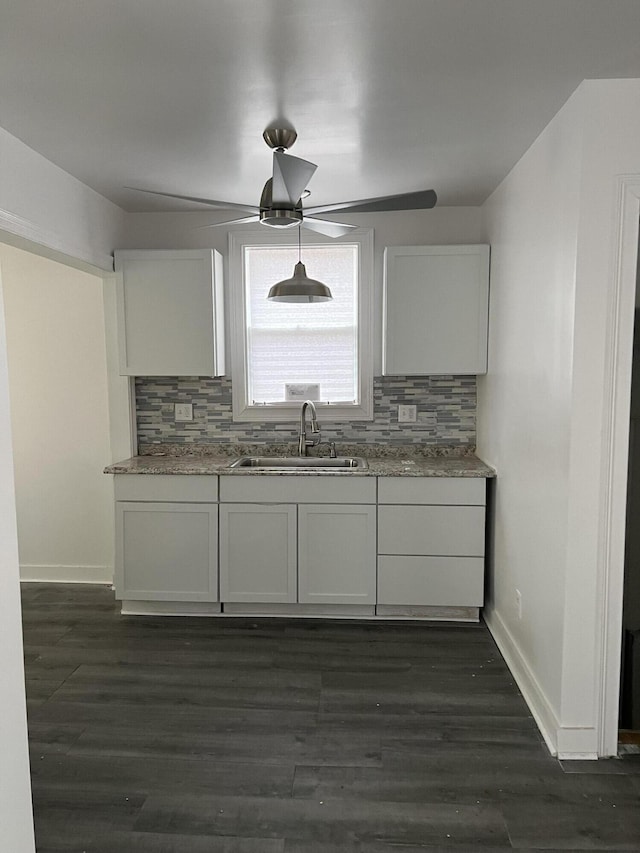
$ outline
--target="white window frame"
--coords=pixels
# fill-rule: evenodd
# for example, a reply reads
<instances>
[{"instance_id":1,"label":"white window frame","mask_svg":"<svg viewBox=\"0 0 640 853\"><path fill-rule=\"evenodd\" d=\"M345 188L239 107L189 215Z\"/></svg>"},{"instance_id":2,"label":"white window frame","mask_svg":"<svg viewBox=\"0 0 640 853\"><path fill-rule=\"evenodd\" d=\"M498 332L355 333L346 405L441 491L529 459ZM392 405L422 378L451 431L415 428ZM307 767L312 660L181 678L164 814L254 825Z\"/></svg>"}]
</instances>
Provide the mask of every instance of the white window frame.
<instances>
[{"instance_id":1,"label":"white window frame","mask_svg":"<svg viewBox=\"0 0 640 853\"><path fill-rule=\"evenodd\" d=\"M234 422L294 422L299 418L300 404L292 402L250 404L248 397L246 307L244 279L244 265L245 247L266 246L297 246L297 229L276 231L265 226L229 232L229 265L231 340L232 413ZM304 245L334 243L357 243L359 247L358 284L358 328L357 332L359 404L352 405L317 402L318 419L327 422L373 421L373 229L358 229L336 240L304 230L302 232L302 259L304 263Z\"/></svg>"}]
</instances>

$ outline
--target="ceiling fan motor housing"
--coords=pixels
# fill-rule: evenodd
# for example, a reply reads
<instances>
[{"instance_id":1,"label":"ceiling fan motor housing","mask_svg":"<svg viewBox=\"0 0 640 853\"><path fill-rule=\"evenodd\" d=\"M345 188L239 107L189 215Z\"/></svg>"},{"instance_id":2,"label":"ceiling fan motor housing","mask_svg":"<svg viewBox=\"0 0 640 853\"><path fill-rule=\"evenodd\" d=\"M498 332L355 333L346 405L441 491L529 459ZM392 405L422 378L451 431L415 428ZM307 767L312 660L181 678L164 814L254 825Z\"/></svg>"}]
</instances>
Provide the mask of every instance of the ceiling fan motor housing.
<instances>
[{"instance_id":1,"label":"ceiling fan motor housing","mask_svg":"<svg viewBox=\"0 0 640 853\"><path fill-rule=\"evenodd\" d=\"M270 178L265 184L260 201L260 222L265 225L276 228L288 228L300 225L303 219L301 200L299 200L295 208L283 206L275 209L272 206L272 179Z\"/></svg>"}]
</instances>

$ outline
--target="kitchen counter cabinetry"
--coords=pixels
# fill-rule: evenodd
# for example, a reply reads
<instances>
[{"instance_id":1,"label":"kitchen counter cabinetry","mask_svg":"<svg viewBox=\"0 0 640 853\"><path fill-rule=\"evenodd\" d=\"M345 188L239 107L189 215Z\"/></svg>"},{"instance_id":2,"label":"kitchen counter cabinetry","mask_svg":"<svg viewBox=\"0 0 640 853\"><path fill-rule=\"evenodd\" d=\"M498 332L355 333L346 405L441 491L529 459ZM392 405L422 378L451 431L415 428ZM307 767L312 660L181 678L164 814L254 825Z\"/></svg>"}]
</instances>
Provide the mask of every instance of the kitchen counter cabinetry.
<instances>
[{"instance_id":1,"label":"kitchen counter cabinetry","mask_svg":"<svg viewBox=\"0 0 640 853\"><path fill-rule=\"evenodd\" d=\"M222 256L216 250L124 250L115 252L115 258L120 374L130 376L220 376L225 374L224 343L223 273Z\"/></svg>"},{"instance_id":2,"label":"kitchen counter cabinetry","mask_svg":"<svg viewBox=\"0 0 640 853\"><path fill-rule=\"evenodd\" d=\"M220 612L218 593L218 476L195 477L166 475L154 477L117 476L115 482L116 508L116 557L114 578L116 597L123 600L123 612L171 612L170 606L161 607L158 602L183 602L182 612L188 613L190 608L183 603L198 603L198 612Z\"/></svg>"},{"instance_id":3,"label":"kitchen counter cabinetry","mask_svg":"<svg viewBox=\"0 0 640 853\"><path fill-rule=\"evenodd\" d=\"M386 247L385 252L383 327L383 375L478 375L487 372L488 299L489 293L489 245L462 245L458 246L422 246Z\"/></svg>"},{"instance_id":4,"label":"kitchen counter cabinetry","mask_svg":"<svg viewBox=\"0 0 640 853\"><path fill-rule=\"evenodd\" d=\"M375 479L322 478L289 476L257 477L237 477L221 476L220 489L220 584L222 601L232 603L244 602L316 605L331 604L375 605L376 573L375 564L376 519L375 514L376 486Z\"/></svg>"},{"instance_id":5,"label":"kitchen counter cabinetry","mask_svg":"<svg viewBox=\"0 0 640 853\"><path fill-rule=\"evenodd\" d=\"M144 476L116 473L116 593L126 613L311 615L332 617L477 619L483 600L486 478L494 473L477 459L451 461L451 470L459 471L459 476L448 476L446 460L427 463L438 475L417 477L414 466L403 462L400 475L318 474L256 474L226 470L227 461L202 463L220 474L156 473ZM152 463L166 471L180 471L196 463L165 459ZM113 467L133 471L150 470L133 460Z\"/></svg>"},{"instance_id":6,"label":"kitchen counter cabinetry","mask_svg":"<svg viewBox=\"0 0 640 853\"><path fill-rule=\"evenodd\" d=\"M381 479L379 483L378 506L378 606L382 614L406 613L408 608L433 607L456 608L479 608L483 603L486 483L484 479L433 478L409 480Z\"/></svg>"}]
</instances>

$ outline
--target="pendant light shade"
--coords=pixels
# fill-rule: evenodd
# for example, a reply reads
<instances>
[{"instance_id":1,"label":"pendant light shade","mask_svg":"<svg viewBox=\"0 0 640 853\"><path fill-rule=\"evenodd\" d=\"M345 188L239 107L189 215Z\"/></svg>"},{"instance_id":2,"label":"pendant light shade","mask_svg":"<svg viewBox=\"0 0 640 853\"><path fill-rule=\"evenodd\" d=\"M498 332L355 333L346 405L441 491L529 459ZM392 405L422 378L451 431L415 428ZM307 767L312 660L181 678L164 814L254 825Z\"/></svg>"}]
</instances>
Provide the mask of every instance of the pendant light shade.
<instances>
[{"instance_id":1,"label":"pendant light shade","mask_svg":"<svg viewBox=\"0 0 640 853\"><path fill-rule=\"evenodd\" d=\"M329 287L321 282L307 277L305 266L300 260L295 266L293 276L275 284L270 288L267 299L274 301L296 303L307 303L327 301L333 298Z\"/></svg>"},{"instance_id":2,"label":"pendant light shade","mask_svg":"<svg viewBox=\"0 0 640 853\"><path fill-rule=\"evenodd\" d=\"M276 283L270 288L267 299L272 301L292 303L308 303L329 301L333 298L329 287L321 282L307 277L305 265L301 261L301 238L300 227L298 227L298 261L294 268L294 272L292 277Z\"/></svg>"}]
</instances>

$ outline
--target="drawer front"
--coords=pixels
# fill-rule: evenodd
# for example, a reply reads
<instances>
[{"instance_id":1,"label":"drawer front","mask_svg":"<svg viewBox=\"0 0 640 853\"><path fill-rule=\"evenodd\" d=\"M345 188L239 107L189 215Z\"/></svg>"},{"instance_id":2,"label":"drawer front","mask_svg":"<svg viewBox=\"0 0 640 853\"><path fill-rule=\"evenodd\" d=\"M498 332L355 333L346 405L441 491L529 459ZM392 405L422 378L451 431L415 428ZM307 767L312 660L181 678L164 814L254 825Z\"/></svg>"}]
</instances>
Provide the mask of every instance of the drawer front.
<instances>
[{"instance_id":1,"label":"drawer front","mask_svg":"<svg viewBox=\"0 0 640 853\"><path fill-rule=\"evenodd\" d=\"M365 503L376 504L376 477L356 477L346 474L324 476L250 475L229 475L220 477L220 500L227 502L276 503Z\"/></svg>"},{"instance_id":2,"label":"drawer front","mask_svg":"<svg viewBox=\"0 0 640 853\"><path fill-rule=\"evenodd\" d=\"M467 506L380 506L378 510L378 553L390 555L471 556L482 557L484 553L485 529L485 507Z\"/></svg>"},{"instance_id":3,"label":"drawer front","mask_svg":"<svg viewBox=\"0 0 640 853\"><path fill-rule=\"evenodd\" d=\"M479 607L483 605L484 574L484 558L472 557L381 556L378 560L378 604L405 605Z\"/></svg>"},{"instance_id":4,"label":"drawer front","mask_svg":"<svg viewBox=\"0 0 640 853\"><path fill-rule=\"evenodd\" d=\"M218 475L183 475L121 474L115 476L115 498L119 501L131 501L218 502Z\"/></svg>"},{"instance_id":5,"label":"drawer front","mask_svg":"<svg viewBox=\"0 0 640 853\"><path fill-rule=\"evenodd\" d=\"M414 477L386 478L380 477L378 483L378 499L380 504L429 504L452 505L473 505L484 506L486 498L486 480L482 478L424 477Z\"/></svg>"}]
</instances>

